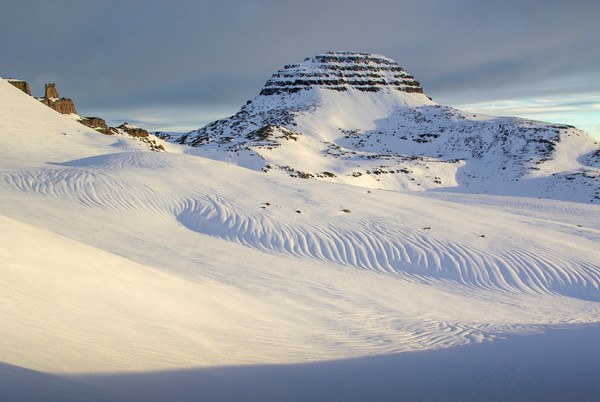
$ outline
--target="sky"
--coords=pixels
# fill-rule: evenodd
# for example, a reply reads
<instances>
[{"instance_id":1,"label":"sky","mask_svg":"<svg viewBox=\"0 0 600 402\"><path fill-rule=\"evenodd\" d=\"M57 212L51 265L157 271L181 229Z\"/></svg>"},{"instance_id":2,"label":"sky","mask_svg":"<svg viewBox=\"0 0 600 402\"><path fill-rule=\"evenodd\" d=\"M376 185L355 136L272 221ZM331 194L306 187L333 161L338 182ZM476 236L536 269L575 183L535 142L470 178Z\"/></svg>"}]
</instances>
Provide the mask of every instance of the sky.
<instances>
[{"instance_id":1,"label":"sky","mask_svg":"<svg viewBox=\"0 0 600 402\"><path fill-rule=\"evenodd\" d=\"M127 121L151 130L188 131L234 113L248 100L256 96L269 77L286 64L297 63L309 56L335 50L370 52L390 57L420 81L426 94L439 103L467 110L494 115L511 115L574 125L600 139L600 3L596 0L510 0L498 1L476 0L306 0L191 1L83 0L21 0L5 2L0 11L0 77L22 79L29 82L34 95L42 96L45 82L55 82L61 96L73 98L80 115L104 117L109 124L117 125Z\"/></svg>"}]
</instances>

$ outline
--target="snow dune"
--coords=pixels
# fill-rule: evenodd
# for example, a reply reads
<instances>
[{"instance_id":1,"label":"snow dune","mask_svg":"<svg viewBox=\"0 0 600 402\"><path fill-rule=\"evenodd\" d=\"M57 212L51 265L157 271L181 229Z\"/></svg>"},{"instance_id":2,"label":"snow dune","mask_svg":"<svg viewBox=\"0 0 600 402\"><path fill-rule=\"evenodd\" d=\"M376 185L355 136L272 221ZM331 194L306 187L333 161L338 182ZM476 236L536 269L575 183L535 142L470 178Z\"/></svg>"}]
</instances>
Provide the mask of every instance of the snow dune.
<instances>
[{"instance_id":1,"label":"snow dune","mask_svg":"<svg viewBox=\"0 0 600 402\"><path fill-rule=\"evenodd\" d=\"M255 215L239 213L245 209L233 200L227 200L217 196L209 196L202 200L188 200L183 211L178 216L178 220L188 228L207 234L216 236L259 249L328 261L346 266L393 274L410 274L422 280L433 279L449 279L465 285L490 289L512 290L547 293L563 293L571 296L600 300L600 266L589 261L565 260L549 249L521 246L493 252L477 246L439 240L428 234L429 230L403 226L397 222L392 225L376 220L358 220L344 217L343 226L321 221L317 223L299 224L288 224L275 220L267 214Z\"/></svg>"},{"instance_id":2,"label":"snow dune","mask_svg":"<svg viewBox=\"0 0 600 402\"><path fill-rule=\"evenodd\" d=\"M136 153L115 154L62 163L60 168L0 173L1 183L15 190L64 199L84 205L108 210L139 211L176 220L189 229L265 251L315 259L351 267L413 278L425 282L442 279L477 288L567 295L592 300L600 300L600 266L594 262L600 260L600 254L593 250L588 251L589 259L578 257L566 258L544 243L527 242L498 247L495 239L498 235L484 225L478 225L468 241L437 237L429 226L417 227L400 219L368 213L367 208L381 209L380 204L345 213L340 209L337 214L321 217L317 221L302 216L302 211L291 221L276 211L279 207L268 205L251 195L245 196L243 201L211 192L197 197L177 197L174 188L160 192L147 185L119 179L118 171L125 168L154 169L172 168L177 164L160 154ZM322 205L314 201L319 197L308 192L304 197L313 201L299 203L306 212L317 214ZM436 216L435 223L443 222L449 227L461 223ZM389 198L406 202L407 195Z\"/></svg>"}]
</instances>

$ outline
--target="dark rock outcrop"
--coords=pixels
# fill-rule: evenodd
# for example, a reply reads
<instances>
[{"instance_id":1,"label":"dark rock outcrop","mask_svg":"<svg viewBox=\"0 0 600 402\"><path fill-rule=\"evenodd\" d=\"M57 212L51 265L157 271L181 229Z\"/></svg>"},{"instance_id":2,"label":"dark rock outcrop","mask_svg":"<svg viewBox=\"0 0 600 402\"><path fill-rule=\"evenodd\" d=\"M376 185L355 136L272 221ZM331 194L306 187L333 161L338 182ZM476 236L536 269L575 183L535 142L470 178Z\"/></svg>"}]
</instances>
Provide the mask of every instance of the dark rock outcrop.
<instances>
[{"instance_id":1,"label":"dark rock outcrop","mask_svg":"<svg viewBox=\"0 0 600 402\"><path fill-rule=\"evenodd\" d=\"M140 138L145 138L149 136L149 135L148 131L144 130L145 129L130 124L126 122L121 125L117 127L117 128L122 130L128 134L133 137Z\"/></svg>"},{"instance_id":2,"label":"dark rock outcrop","mask_svg":"<svg viewBox=\"0 0 600 402\"><path fill-rule=\"evenodd\" d=\"M166 151L163 145L157 143L156 139L151 138L148 132L142 128L125 122L121 125L117 127L111 128L118 134L127 135L137 139L141 142L146 144L150 150L155 151Z\"/></svg>"},{"instance_id":3,"label":"dark rock outcrop","mask_svg":"<svg viewBox=\"0 0 600 402\"><path fill-rule=\"evenodd\" d=\"M60 98L58 92L54 83L48 83L46 84L45 85L45 99L56 99Z\"/></svg>"},{"instance_id":4,"label":"dark rock outcrop","mask_svg":"<svg viewBox=\"0 0 600 402\"><path fill-rule=\"evenodd\" d=\"M22 80L14 79L7 79L7 83L8 82L22 91L31 96L32 95L30 89L28 82Z\"/></svg>"},{"instance_id":5,"label":"dark rock outcrop","mask_svg":"<svg viewBox=\"0 0 600 402\"><path fill-rule=\"evenodd\" d=\"M80 123L86 126L94 129L104 134L108 134L109 135L114 134L113 129L106 124L105 120L99 117L84 117L82 116L79 120Z\"/></svg>"},{"instance_id":6,"label":"dark rock outcrop","mask_svg":"<svg viewBox=\"0 0 600 402\"><path fill-rule=\"evenodd\" d=\"M75 114L77 113L72 99L68 98L60 98L60 97L54 83L47 83L45 86L45 97L40 101L58 112L62 114Z\"/></svg>"}]
</instances>

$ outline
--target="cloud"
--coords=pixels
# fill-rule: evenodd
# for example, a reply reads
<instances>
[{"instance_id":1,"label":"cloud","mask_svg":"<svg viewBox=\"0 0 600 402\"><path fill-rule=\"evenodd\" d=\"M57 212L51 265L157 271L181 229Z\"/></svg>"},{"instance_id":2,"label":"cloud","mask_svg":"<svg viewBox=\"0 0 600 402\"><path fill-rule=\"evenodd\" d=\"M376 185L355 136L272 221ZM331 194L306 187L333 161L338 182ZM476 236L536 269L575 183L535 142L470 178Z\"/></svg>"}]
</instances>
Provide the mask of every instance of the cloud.
<instances>
[{"instance_id":1,"label":"cloud","mask_svg":"<svg viewBox=\"0 0 600 402\"><path fill-rule=\"evenodd\" d=\"M125 108L117 110L109 109L105 110L99 109L98 114L105 117L109 126L116 126L121 124L125 121L142 127L150 131L158 131L187 132L205 125L217 119L232 115L237 112L239 108L228 105L210 103L211 104L162 105L148 106L141 108Z\"/></svg>"},{"instance_id":2,"label":"cloud","mask_svg":"<svg viewBox=\"0 0 600 402\"><path fill-rule=\"evenodd\" d=\"M144 107L156 111L161 104L168 111L175 105L194 104L226 104L235 109L257 94L270 75L286 64L302 61L305 57L330 50L354 50L381 53L396 60L420 81L428 94L437 100L447 99L449 104L543 96L562 93L600 92L600 50L598 46L600 5L597 1L581 0L571 3L555 0L484 2L472 0L409 0L400 2L391 0L308 0L300 2L291 0L203 1L180 0L173 2L130 0L126 1L104 0L100 2L21 0L4 4L0 19L0 44L3 54L0 76L15 76L40 85L44 77L50 77L58 83L60 93L71 97L85 110L105 110L110 113Z\"/></svg>"},{"instance_id":3,"label":"cloud","mask_svg":"<svg viewBox=\"0 0 600 402\"><path fill-rule=\"evenodd\" d=\"M560 95L538 98L485 102L479 102L455 105L460 109L496 116L517 116L525 118L573 125L600 139L600 94L583 94Z\"/></svg>"}]
</instances>

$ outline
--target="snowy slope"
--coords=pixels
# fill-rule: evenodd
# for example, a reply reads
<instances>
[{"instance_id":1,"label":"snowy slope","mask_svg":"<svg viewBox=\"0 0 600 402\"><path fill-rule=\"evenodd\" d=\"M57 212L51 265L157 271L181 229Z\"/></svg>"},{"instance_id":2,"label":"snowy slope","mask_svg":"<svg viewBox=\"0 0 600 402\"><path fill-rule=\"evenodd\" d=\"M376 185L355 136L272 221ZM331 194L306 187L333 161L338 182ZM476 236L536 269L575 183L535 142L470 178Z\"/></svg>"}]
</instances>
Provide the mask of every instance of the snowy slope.
<instances>
[{"instance_id":1,"label":"snowy slope","mask_svg":"<svg viewBox=\"0 0 600 402\"><path fill-rule=\"evenodd\" d=\"M579 329L600 322L600 250L600 209L596 205L515 197L476 196L450 193L410 193L275 176L192 155L188 147L168 144L166 153L152 153L134 139L100 135L51 110L0 80L0 275L0 361L1 385L0 396L8 400L82 400L162 400L226 399L231 400L328 400L358 387L357 399L384 400L395 400L399 391L415 400L424 395L436 399L463 400L525 395L518 390L530 383L528 361L547 368L534 376L543 384L556 375L572 387L599 372L596 366L581 360L576 371L572 365L561 366L539 351L557 344L552 331L562 329L561 356L578 356L597 328ZM490 388L507 390L491 395L449 372L445 358L455 362L456 373L476 374L486 369ZM416 385L433 381L438 388L400 387L396 377L413 378ZM516 367L502 364L503 347L511 351ZM431 360L410 360L417 351L429 351ZM563 395L542 386L531 395ZM333 388L316 385L326 377ZM517 377L504 376L508 369ZM31 398L38 391L43 398Z\"/></svg>"},{"instance_id":2,"label":"snowy slope","mask_svg":"<svg viewBox=\"0 0 600 402\"><path fill-rule=\"evenodd\" d=\"M517 195L597 203L600 199L600 144L584 133L572 127L514 118L497 118L464 112L437 104L423 94L419 84L392 60L376 55L337 52L314 56L297 65L290 65L273 75L259 95L244 105L237 114L171 140L198 147L200 155L233 163L256 170L377 188L419 190L433 189L457 192Z\"/></svg>"}]
</instances>

